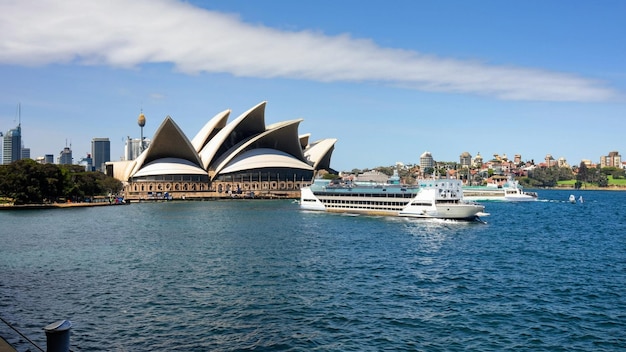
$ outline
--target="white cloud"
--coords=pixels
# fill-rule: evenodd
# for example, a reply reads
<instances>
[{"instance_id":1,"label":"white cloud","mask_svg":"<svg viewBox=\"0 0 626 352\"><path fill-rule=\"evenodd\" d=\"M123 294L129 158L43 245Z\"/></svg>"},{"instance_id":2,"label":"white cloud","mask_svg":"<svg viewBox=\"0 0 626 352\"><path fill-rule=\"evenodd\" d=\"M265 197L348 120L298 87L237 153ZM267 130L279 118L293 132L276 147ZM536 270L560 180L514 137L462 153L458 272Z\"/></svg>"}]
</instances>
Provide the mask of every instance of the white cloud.
<instances>
[{"instance_id":1,"label":"white cloud","mask_svg":"<svg viewBox=\"0 0 626 352\"><path fill-rule=\"evenodd\" d=\"M164 94L158 93L151 93L150 95L150 99L155 101L162 100L166 99L166 96Z\"/></svg>"},{"instance_id":2,"label":"white cloud","mask_svg":"<svg viewBox=\"0 0 626 352\"><path fill-rule=\"evenodd\" d=\"M18 1L3 1L0 5L0 64L27 65L43 65L53 63L72 63L121 67L132 67L145 63L172 63L180 72L191 74L202 72L225 72L237 76L269 78L278 77L330 82L343 81L381 82L406 88L429 91L480 94L508 100L599 101L614 99L617 93L601 83L573 75L527 68L497 66L425 55L412 51L381 47L369 40L355 39L348 35L329 36L311 31L290 32L244 23L235 16L206 10L172 0L97 1L69 0L22 0Z\"/></svg>"}]
</instances>

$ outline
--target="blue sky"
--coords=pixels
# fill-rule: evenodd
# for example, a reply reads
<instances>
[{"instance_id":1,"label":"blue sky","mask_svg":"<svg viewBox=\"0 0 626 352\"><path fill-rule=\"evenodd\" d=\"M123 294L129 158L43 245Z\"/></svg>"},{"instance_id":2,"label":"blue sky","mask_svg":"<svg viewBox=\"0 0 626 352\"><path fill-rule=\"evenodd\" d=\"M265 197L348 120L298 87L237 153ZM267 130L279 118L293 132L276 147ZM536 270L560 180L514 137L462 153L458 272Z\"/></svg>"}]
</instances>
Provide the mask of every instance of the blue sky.
<instances>
[{"instance_id":1,"label":"blue sky","mask_svg":"<svg viewBox=\"0 0 626 352\"><path fill-rule=\"evenodd\" d=\"M5 132L17 125L17 104L21 104L23 144L31 149L31 157L55 154L70 144L76 161L89 153L92 137L109 137L112 160L121 160L125 137L139 138L138 116L142 109L148 120L143 135L149 138L169 114L190 139L215 114L231 108L231 120L263 100L267 101L266 124L301 118L300 133L311 133L311 140L338 138L331 164L336 170L419 163L419 155L428 150L438 161L457 161L464 150L490 159L493 154L522 155L522 160L542 161L547 153L577 166L583 158L594 161L614 150L625 153L626 81L626 47L624 43L626 2L622 1L328 1L172 1L168 0L104 1L0 1L0 131Z\"/></svg>"}]
</instances>

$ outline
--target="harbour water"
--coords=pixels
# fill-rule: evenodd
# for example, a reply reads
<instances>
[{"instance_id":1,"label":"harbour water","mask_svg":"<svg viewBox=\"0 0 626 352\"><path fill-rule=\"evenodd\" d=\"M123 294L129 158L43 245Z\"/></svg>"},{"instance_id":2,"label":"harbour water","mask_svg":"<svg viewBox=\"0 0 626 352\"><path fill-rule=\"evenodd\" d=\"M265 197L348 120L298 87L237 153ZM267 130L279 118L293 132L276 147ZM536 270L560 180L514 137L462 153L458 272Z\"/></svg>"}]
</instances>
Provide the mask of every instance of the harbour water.
<instances>
[{"instance_id":1,"label":"harbour water","mask_svg":"<svg viewBox=\"0 0 626 352\"><path fill-rule=\"evenodd\" d=\"M338 351L626 351L626 192L601 191L571 192L539 189L540 201L524 203L486 203L487 224L359 216L304 212L289 200L261 200L147 203L98 208L0 211L0 316L40 346L46 347L43 327L62 318L72 321L71 351L231 351L235 350ZM0 333L20 351L37 349L0 322ZM584 204L570 204L567 200L570 193L584 197Z\"/></svg>"}]
</instances>

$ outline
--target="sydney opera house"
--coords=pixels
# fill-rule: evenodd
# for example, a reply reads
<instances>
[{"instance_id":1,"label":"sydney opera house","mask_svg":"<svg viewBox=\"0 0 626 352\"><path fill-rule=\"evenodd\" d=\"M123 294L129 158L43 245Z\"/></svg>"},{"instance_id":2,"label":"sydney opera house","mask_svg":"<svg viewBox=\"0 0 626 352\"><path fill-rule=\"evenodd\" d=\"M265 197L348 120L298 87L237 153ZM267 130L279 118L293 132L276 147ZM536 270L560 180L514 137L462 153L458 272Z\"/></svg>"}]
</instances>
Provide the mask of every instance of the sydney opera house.
<instances>
[{"instance_id":1,"label":"sydney opera house","mask_svg":"<svg viewBox=\"0 0 626 352\"><path fill-rule=\"evenodd\" d=\"M169 198L180 199L236 197L297 197L301 187L310 184L315 173L320 170L330 170L330 160L337 139L325 139L309 142L310 134L298 135L298 127L303 118L265 125L265 110L266 102L262 102L228 123L231 111L227 110L215 115L190 141L171 117L167 116L156 131L148 147L134 160L111 162L107 163L107 174L123 181L125 198L132 200Z\"/></svg>"}]
</instances>

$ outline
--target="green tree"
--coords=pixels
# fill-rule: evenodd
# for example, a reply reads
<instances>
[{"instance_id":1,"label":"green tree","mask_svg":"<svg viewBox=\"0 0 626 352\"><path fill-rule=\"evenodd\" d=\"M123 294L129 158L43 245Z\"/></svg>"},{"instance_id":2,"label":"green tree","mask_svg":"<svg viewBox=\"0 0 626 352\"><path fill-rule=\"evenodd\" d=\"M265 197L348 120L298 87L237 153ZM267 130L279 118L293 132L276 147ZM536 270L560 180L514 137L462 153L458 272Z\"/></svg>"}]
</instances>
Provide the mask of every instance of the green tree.
<instances>
[{"instance_id":1,"label":"green tree","mask_svg":"<svg viewBox=\"0 0 626 352\"><path fill-rule=\"evenodd\" d=\"M383 166L375 168L376 172L377 171L388 176L392 176L394 172L395 168L396 167L391 166L389 167L381 167Z\"/></svg>"},{"instance_id":2,"label":"green tree","mask_svg":"<svg viewBox=\"0 0 626 352\"><path fill-rule=\"evenodd\" d=\"M24 159L5 165L0 165L0 196L12 199L15 204L36 204L56 201L61 197L82 200L85 196L104 195L109 192L116 193L122 190L122 182L99 172L85 172L83 167L79 165L68 165L40 164L30 159Z\"/></svg>"},{"instance_id":3,"label":"green tree","mask_svg":"<svg viewBox=\"0 0 626 352\"><path fill-rule=\"evenodd\" d=\"M105 194L106 192L110 192L113 194L118 194L123 190L123 186L122 182L112 177L100 174L106 176L103 178L101 178L96 181L99 186L100 186L100 190L99 194ZM334 176L338 177L337 175Z\"/></svg>"},{"instance_id":4,"label":"green tree","mask_svg":"<svg viewBox=\"0 0 626 352\"><path fill-rule=\"evenodd\" d=\"M608 178L606 174L600 173L598 176L597 183L599 187L607 187L608 185Z\"/></svg>"},{"instance_id":5,"label":"green tree","mask_svg":"<svg viewBox=\"0 0 626 352\"><path fill-rule=\"evenodd\" d=\"M601 172L605 175L611 175L614 179L618 179L626 177L625 176L625 170L620 168L614 167L605 167L601 169Z\"/></svg>"},{"instance_id":6,"label":"green tree","mask_svg":"<svg viewBox=\"0 0 626 352\"><path fill-rule=\"evenodd\" d=\"M559 167L557 170L557 176L559 181L563 181L570 180L574 179L574 175L572 170L568 167Z\"/></svg>"},{"instance_id":7,"label":"green tree","mask_svg":"<svg viewBox=\"0 0 626 352\"><path fill-rule=\"evenodd\" d=\"M588 168L586 172L586 177L584 181L589 183L593 183L599 186L600 187L604 187L608 186L608 178L606 174L602 172L602 170L598 168Z\"/></svg>"},{"instance_id":8,"label":"green tree","mask_svg":"<svg viewBox=\"0 0 626 352\"><path fill-rule=\"evenodd\" d=\"M58 198L64 196L65 189L70 182L68 174L64 172L61 168L56 165L52 164L43 164L41 167L45 175L45 182L42 182L41 186L41 190L44 202L50 202L58 200Z\"/></svg>"},{"instance_id":9,"label":"green tree","mask_svg":"<svg viewBox=\"0 0 626 352\"><path fill-rule=\"evenodd\" d=\"M612 174L613 178L616 179L622 179L626 178L626 170L622 169L616 169Z\"/></svg>"},{"instance_id":10,"label":"green tree","mask_svg":"<svg viewBox=\"0 0 626 352\"><path fill-rule=\"evenodd\" d=\"M41 193L41 182L45 180L45 176L38 163L29 159L24 159L3 166L4 171L2 187L0 193L5 196L13 199L15 204L40 203L44 200Z\"/></svg>"},{"instance_id":11,"label":"green tree","mask_svg":"<svg viewBox=\"0 0 626 352\"><path fill-rule=\"evenodd\" d=\"M537 168L528 176L533 179L533 186L546 187L553 187L557 185L559 176L558 167L550 167L546 168Z\"/></svg>"},{"instance_id":12,"label":"green tree","mask_svg":"<svg viewBox=\"0 0 626 352\"><path fill-rule=\"evenodd\" d=\"M585 163L583 162L581 162L579 166L578 171L576 178L576 180L585 183L583 182L587 182L588 178L588 169Z\"/></svg>"}]
</instances>

